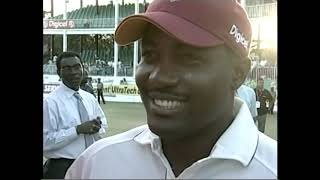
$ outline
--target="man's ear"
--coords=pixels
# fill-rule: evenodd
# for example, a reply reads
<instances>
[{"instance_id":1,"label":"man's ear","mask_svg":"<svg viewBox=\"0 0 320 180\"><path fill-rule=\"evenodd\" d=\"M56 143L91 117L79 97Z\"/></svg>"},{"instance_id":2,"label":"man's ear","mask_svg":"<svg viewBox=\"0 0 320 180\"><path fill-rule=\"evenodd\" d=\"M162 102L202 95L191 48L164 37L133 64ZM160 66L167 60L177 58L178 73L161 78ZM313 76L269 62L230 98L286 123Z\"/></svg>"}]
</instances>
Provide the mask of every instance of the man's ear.
<instances>
[{"instance_id":1,"label":"man's ear","mask_svg":"<svg viewBox=\"0 0 320 180\"><path fill-rule=\"evenodd\" d=\"M251 66L251 61L249 57L243 59L239 59L235 60L238 61L234 63L232 75L232 86L233 90L236 90L242 85L246 78Z\"/></svg>"}]
</instances>

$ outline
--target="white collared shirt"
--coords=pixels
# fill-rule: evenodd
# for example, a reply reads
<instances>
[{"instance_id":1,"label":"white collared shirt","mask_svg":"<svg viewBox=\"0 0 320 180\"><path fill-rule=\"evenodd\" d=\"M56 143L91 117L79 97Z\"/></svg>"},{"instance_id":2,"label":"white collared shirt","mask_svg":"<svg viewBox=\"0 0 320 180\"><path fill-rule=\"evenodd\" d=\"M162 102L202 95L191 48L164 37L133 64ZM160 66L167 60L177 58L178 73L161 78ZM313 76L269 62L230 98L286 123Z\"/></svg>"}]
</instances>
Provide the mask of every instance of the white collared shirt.
<instances>
[{"instance_id":1,"label":"white collared shirt","mask_svg":"<svg viewBox=\"0 0 320 180\"><path fill-rule=\"evenodd\" d=\"M256 96L255 91L251 88L245 85L241 85L237 90L236 92L236 96L240 97L243 101L244 100L248 107L252 116L252 117L256 117L258 115L256 105Z\"/></svg>"},{"instance_id":2,"label":"white collared shirt","mask_svg":"<svg viewBox=\"0 0 320 180\"><path fill-rule=\"evenodd\" d=\"M43 154L47 159L52 158L65 158L74 159L78 157L85 149L85 142L83 134L77 135L76 130L77 125L81 124L81 122L77 104L77 100L74 95L75 91L69 88L62 83L61 83L59 87L57 88L46 97L43 102ZM79 89L79 93L82 98L90 119L94 119L98 116L100 116L102 123L99 133L97 133L93 136L97 140L102 138L106 136L107 121L104 113L96 100L93 95L83 90Z\"/></svg>"},{"instance_id":3,"label":"white collared shirt","mask_svg":"<svg viewBox=\"0 0 320 180\"><path fill-rule=\"evenodd\" d=\"M151 132L147 125L141 126L118 135L103 139L92 146L79 156L67 172L65 178L68 179L176 179L243 179L250 178L257 179L261 178L268 179L277 179L277 142L258 131L253 121L248 108L239 98L235 98L235 105L236 117L232 123L215 144L209 156L194 163L183 171L177 178L175 176L165 156L162 151L160 138Z\"/></svg>"}]
</instances>

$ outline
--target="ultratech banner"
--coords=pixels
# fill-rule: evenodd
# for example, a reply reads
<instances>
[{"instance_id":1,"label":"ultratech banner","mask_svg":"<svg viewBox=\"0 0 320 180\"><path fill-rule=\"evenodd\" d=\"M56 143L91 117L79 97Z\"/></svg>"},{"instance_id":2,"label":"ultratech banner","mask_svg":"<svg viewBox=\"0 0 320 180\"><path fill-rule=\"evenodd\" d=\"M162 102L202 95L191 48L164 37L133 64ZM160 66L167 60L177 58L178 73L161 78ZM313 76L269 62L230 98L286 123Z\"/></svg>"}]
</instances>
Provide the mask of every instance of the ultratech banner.
<instances>
[{"instance_id":1,"label":"ultratech banner","mask_svg":"<svg viewBox=\"0 0 320 180\"><path fill-rule=\"evenodd\" d=\"M136 85L106 85L108 86L104 87L104 91L105 95L111 96L118 95L122 95L139 96L140 94L140 93Z\"/></svg>"},{"instance_id":2,"label":"ultratech banner","mask_svg":"<svg viewBox=\"0 0 320 180\"><path fill-rule=\"evenodd\" d=\"M125 95L132 96L139 96L140 94L140 93L136 85L108 85L104 84L104 95L107 96ZM43 93L48 94L51 92L61 84L47 83L49 84L43 84ZM97 95L96 84L93 84L94 90Z\"/></svg>"},{"instance_id":3,"label":"ultratech banner","mask_svg":"<svg viewBox=\"0 0 320 180\"><path fill-rule=\"evenodd\" d=\"M75 24L74 21L70 20L43 20L43 28L46 29L70 29L75 28Z\"/></svg>"}]
</instances>

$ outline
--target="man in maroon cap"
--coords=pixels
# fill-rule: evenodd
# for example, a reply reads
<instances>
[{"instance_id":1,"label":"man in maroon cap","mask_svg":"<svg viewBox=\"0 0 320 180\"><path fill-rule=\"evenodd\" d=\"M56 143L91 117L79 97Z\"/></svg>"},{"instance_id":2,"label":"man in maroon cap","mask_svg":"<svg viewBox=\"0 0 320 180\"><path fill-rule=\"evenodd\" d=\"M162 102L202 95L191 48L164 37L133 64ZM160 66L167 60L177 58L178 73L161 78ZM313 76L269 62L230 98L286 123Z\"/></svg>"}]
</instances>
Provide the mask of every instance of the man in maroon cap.
<instances>
[{"instance_id":1,"label":"man in maroon cap","mask_svg":"<svg viewBox=\"0 0 320 180\"><path fill-rule=\"evenodd\" d=\"M136 80L147 115L147 125L141 126L115 136L101 140L93 145L77 159L67 172L66 178L79 179L157 179L231 179L262 178L273 179L277 178L277 142L258 131L253 121L248 107L240 100L234 97L234 92L243 82L250 68L250 61L248 57L252 31L247 14L236 0L154 0L149 6L146 13L129 16L120 23L116 31L115 39L118 44L125 45L141 39L141 61L137 68Z\"/></svg>"}]
</instances>

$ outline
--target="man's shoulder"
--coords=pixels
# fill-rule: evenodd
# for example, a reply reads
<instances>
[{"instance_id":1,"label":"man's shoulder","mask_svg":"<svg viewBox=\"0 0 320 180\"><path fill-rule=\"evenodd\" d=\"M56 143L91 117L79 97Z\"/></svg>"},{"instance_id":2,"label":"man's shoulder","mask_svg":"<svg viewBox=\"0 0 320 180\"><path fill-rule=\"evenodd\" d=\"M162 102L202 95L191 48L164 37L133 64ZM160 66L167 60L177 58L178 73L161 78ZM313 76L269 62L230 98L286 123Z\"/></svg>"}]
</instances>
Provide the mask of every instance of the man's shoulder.
<instances>
[{"instance_id":1,"label":"man's shoulder","mask_svg":"<svg viewBox=\"0 0 320 180\"><path fill-rule=\"evenodd\" d=\"M254 89L248 86L246 86L246 89L251 92L254 92Z\"/></svg>"},{"instance_id":2,"label":"man's shoulder","mask_svg":"<svg viewBox=\"0 0 320 180\"><path fill-rule=\"evenodd\" d=\"M265 93L269 93L270 95L270 91L268 89L264 89L263 93L264 92Z\"/></svg>"},{"instance_id":3,"label":"man's shoulder","mask_svg":"<svg viewBox=\"0 0 320 180\"><path fill-rule=\"evenodd\" d=\"M87 90L82 89L78 90L81 91L80 94L80 95L89 100L95 100L95 98L91 93L86 91Z\"/></svg>"},{"instance_id":4,"label":"man's shoulder","mask_svg":"<svg viewBox=\"0 0 320 180\"><path fill-rule=\"evenodd\" d=\"M102 139L96 142L80 154L74 162L70 167L65 177L69 177L77 179L88 179L94 177L106 177L105 172L109 169L112 175L112 170L117 169L122 169L125 164L123 163L132 163L135 167L137 157L142 157L145 155L143 151L139 151L144 148L134 141L135 137L142 133L148 129L147 125L143 125L130 130L123 133ZM94 175L91 173L95 173Z\"/></svg>"},{"instance_id":5,"label":"man's shoulder","mask_svg":"<svg viewBox=\"0 0 320 180\"><path fill-rule=\"evenodd\" d=\"M248 86L244 85L242 85L238 90L239 95L241 96L245 96L249 98L253 98L251 97L255 96L255 90Z\"/></svg>"},{"instance_id":6,"label":"man's shoulder","mask_svg":"<svg viewBox=\"0 0 320 180\"><path fill-rule=\"evenodd\" d=\"M92 86L88 85L90 84L85 84L85 88L88 89L93 89Z\"/></svg>"},{"instance_id":7,"label":"man's shoulder","mask_svg":"<svg viewBox=\"0 0 320 180\"><path fill-rule=\"evenodd\" d=\"M88 148L82 156L86 157L90 157L101 152L104 152L104 150L109 150L116 146L118 147L120 145L126 146L126 143L129 143L137 136L147 129L148 127L147 125L144 125L137 127L122 133L109 137L102 139L98 141Z\"/></svg>"},{"instance_id":8,"label":"man's shoulder","mask_svg":"<svg viewBox=\"0 0 320 180\"><path fill-rule=\"evenodd\" d=\"M256 153L254 158L263 166L274 174L276 175L277 173L277 141L271 138L260 132L259 133L259 141Z\"/></svg>"},{"instance_id":9,"label":"man's shoulder","mask_svg":"<svg viewBox=\"0 0 320 180\"><path fill-rule=\"evenodd\" d=\"M243 86L244 90L251 94L255 94L255 90L252 88L248 86L244 85Z\"/></svg>"},{"instance_id":10,"label":"man's shoulder","mask_svg":"<svg viewBox=\"0 0 320 180\"><path fill-rule=\"evenodd\" d=\"M48 94L44 100L45 101L49 102L58 100L59 97L63 95L62 91L61 86L58 87L53 90L53 91Z\"/></svg>"}]
</instances>

